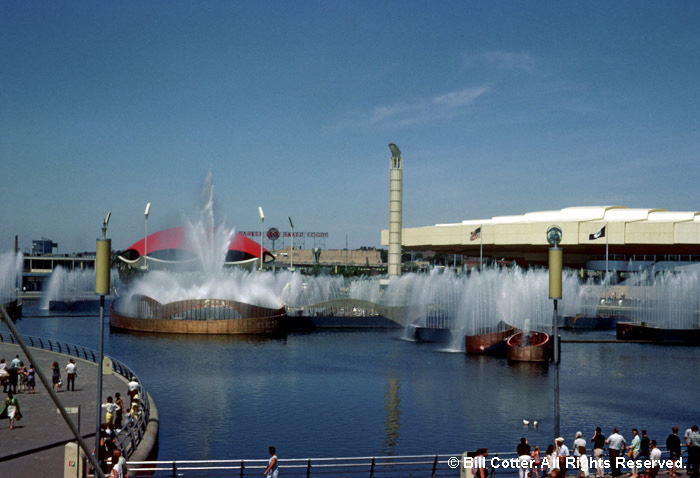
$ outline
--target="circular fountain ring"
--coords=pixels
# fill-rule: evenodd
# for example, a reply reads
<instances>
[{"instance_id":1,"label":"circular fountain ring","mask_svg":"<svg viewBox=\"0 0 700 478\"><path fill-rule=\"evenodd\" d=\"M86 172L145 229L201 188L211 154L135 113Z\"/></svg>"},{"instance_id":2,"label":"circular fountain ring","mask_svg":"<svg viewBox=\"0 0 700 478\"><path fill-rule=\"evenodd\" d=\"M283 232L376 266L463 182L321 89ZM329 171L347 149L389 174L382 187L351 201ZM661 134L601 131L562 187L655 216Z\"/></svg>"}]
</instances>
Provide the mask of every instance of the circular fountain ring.
<instances>
[{"instance_id":1,"label":"circular fountain ring","mask_svg":"<svg viewBox=\"0 0 700 478\"><path fill-rule=\"evenodd\" d=\"M229 300L217 299L190 299L163 304L150 297L135 293L127 303L123 297L113 301L110 311L110 325L115 328L136 331L163 333L198 334L276 334L285 332L287 328L287 316L285 308L275 309L266 308Z\"/></svg>"}]
</instances>

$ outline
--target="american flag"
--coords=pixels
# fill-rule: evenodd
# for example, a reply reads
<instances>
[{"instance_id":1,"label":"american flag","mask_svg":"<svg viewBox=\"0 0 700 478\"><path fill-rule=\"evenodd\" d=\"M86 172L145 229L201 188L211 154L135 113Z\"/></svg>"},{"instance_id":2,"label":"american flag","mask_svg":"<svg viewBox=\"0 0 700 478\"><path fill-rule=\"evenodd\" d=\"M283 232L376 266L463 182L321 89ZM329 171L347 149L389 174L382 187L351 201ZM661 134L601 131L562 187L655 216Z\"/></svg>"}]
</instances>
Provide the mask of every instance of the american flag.
<instances>
[{"instance_id":1,"label":"american flag","mask_svg":"<svg viewBox=\"0 0 700 478\"><path fill-rule=\"evenodd\" d=\"M478 228L471 232L470 239L470 241L473 241L479 238L480 238L481 231L481 227L478 227Z\"/></svg>"}]
</instances>

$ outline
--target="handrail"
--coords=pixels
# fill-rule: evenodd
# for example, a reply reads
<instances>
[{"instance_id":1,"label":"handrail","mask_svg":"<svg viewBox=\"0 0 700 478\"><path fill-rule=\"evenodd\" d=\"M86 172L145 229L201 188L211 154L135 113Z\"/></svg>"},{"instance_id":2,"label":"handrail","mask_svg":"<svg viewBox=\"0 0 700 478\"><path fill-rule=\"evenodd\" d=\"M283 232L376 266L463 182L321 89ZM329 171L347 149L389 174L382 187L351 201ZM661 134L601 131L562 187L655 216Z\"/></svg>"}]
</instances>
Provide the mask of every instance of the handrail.
<instances>
[{"instance_id":1,"label":"handrail","mask_svg":"<svg viewBox=\"0 0 700 478\"><path fill-rule=\"evenodd\" d=\"M362 477L401 478L408 476L432 478L447 477L455 478L460 472L462 452L451 454L377 456L309 458L283 458L278 460L279 465L283 470L284 477L311 477L328 478L343 475ZM166 477L212 477L235 476L260 476L260 471L266 468L268 459L227 459L223 460L129 461L128 463L129 476L136 478L150 476L155 478ZM490 476L501 475L513 475L519 472L516 467L499 468L497 474L495 468L491 469ZM517 452L499 452L490 454L488 459L495 458L506 459L518 457Z\"/></svg>"},{"instance_id":2,"label":"handrail","mask_svg":"<svg viewBox=\"0 0 700 478\"><path fill-rule=\"evenodd\" d=\"M136 418L130 416L122 428L116 435L117 446L125 457L131 456L138 446L145 433L150 414L150 406L147 393L142 382L130 368L122 362L113 358L109 357L113 364L113 370L120 375L128 380L136 376L140 386L139 401L138 405L140 412ZM97 352L82 346L54 340L30 336L22 335L24 342L31 347L71 356L89 361L97 364L99 357ZM8 342L12 344L18 344L13 334L0 332L0 343Z\"/></svg>"},{"instance_id":3,"label":"handrail","mask_svg":"<svg viewBox=\"0 0 700 478\"><path fill-rule=\"evenodd\" d=\"M284 469L284 477L335 477L340 475L393 477L418 476L433 477L447 476L454 477L455 469L447 465L450 457L461 457L461 453L455 454L411 455L362 457L314 458L301 458L279 459L279 466ZM268 459L232 460L193 460L128 462L129 476L138 478L148 476L157 477L191 476L206 477L233 476L233 472L239 476L260 476L260 472L267 467ZM443 465L438 469L437 464Z\"/></svg>"}]
</instances>

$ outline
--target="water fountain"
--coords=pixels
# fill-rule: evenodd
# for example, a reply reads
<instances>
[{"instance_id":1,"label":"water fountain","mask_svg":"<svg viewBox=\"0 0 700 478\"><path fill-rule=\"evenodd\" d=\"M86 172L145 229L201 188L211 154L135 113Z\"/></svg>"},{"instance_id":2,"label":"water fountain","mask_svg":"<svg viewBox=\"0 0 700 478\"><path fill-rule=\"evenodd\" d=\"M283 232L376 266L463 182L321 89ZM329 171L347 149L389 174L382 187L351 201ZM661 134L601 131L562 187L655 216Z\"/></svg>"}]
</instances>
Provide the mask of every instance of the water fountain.
<instances>
[{"instance_id":1,"label":"water fountain","mask_svg":"<svg viewBox=\"0 0 700 478\"><path fill-rule=\"evenodd\" d=\"M45 310L82 311L97 310L99 306L99 297L95 295L95 269L80 269L68 270L59 265L53 270L41 296L40 309ZM113 288L119 289L118 275L114 269L111 274L114 279Z\"/></svg>"},{"instance_id":2,"label":"water fountain","mask_svg":"<svg viewBox=\"0 0 700 478\"><path fill-rule=\"evenodd\" d=\"M473 353L489 352L492 345L496 345L514 333L515 329L522 329L525 321L528 317L533 330L546 331L551 329L552 304L548 299L548 272L543 269L530 269L495 267L460 275L449 272L432 271L428 274L407 274L391 282L383 297L384 303L407 304L405 321L408 325L407 334L408 338L430 341L444 340L451 336L451 350L465 350L465 336L476 337L471 345L466 345L467 351ZM566 273L563 278L564 296L560 309L563 315L575 315L587 299L575 273Z\"/></svg>"},{"instance_id":3,"label":"water fountain","mask_svg":"<svg viewBox=\"0 0 700 478\"><path fill-rule=\"evenodd\" d=\"M225 223L216 224L213 209L214 190L210 172L203 188L203 204L197 219L193 221L185 219L184 242L177 245L192 255L187 260L162 262L165 266L151 270L137 278L129 286L125 294L113 302L110 314L110 326L121 329L156 332L203 334L271 334L286 330L287 322L286 310L276 287L276 280L273 273L255 273L245 269L224 267L232 243L236 237L234 228L226 228ZM148 264L152 263L150 246Z\"/></svg>"},{"instance_id":4,"label":"water fountain","mask_svg":"<svg viewBox=\"0 0 700 478\"><path fill-rule=\"evenodd\" d=\"M4 252L0 254L0 301L5 307L11 317L14 318L21 316L21 297L19 292L21 283L21 275L23 260L22 253Z\"/></svg>"},{"instance_id":5,"label":"water fountain","mask_svg":"<svg viewBox=\"0 0 700 478\"><path fill-rule=\"evenodd\" d=\"M700 344L700 270L696 269L681 271L656 271L652 269L635 273L626 281L625 296L618 300L618 307L624 310L627 321L617 323L617 338L624 340L645 340L666 343Z\"/></svg>"}]
</instances>

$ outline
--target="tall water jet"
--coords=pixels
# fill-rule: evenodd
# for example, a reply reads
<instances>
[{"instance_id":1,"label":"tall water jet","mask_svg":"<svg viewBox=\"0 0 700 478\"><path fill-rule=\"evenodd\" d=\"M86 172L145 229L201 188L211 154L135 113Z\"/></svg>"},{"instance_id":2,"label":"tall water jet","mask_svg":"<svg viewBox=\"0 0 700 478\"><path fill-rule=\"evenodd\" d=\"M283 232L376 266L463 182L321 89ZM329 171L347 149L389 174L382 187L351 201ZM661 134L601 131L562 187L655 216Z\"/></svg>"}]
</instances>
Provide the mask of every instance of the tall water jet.
<instances>
[{"instance_id":1,"label":"tall water jet","mask_svg":"<svg viewBox=\"0 0 700 478\"><path fill-rule=\"evenodd\" d=\"M22 316L22 307L21 294L23 255L18 252L8 252L0 253L0 303L4 305L11 318L16 318ZM17 250L17 239L15 236L15 247Z\"/></svg>"},{"instance_id":2,"label":"tall water jet","mask_svg":"<svg viewBox=\"0 0 700 478\"><path fill-rule=\"evenodd\" d=\"M0 302L5 303L19 299L18 295L21 284L21 275L23 260L23 254L7 251L0 254Z\"/></svg>"},{"instance_id":3,"label":"tall water jet","mask_svg":"<svg viewBox=\"0 0 700 478\"><path fill-rule=\"evenodd\" d=\"M623 310L627 320L617 324L617 338L625 340L648 340L658 342L700 344L700 269L691 269L680 271L657 271L652 268L632 275L627 281L626 291L624 299L617 299L618 307Z\"/></svg>"},{"instance_id":4,"label":"tall water jet","mask_svg":"<svg viewBox=\"0 0 700 478\"><path fill-rule=\"evenodd\" d=\"M164 239L167 247L180 247L187 256L183 261L162 261L161 271L149 268L149 272L134 281L124 296L113 303L110 322L113 327L137 330L184 333L219 333L226 334L249 333L274 333L286 328L286 312L279 291L274 289L275 281L271 274L256 273L236 268L225 268L232 243L236 236L234 228L227 228L224 222L216 224L214 212L214 188L210 171L202 189L202 205L194 221L184 218L185 230L177 229L171 230L171 236ZM157 260L153 256L149 245L149 264Z\"/></svg>"}]
</instances>

